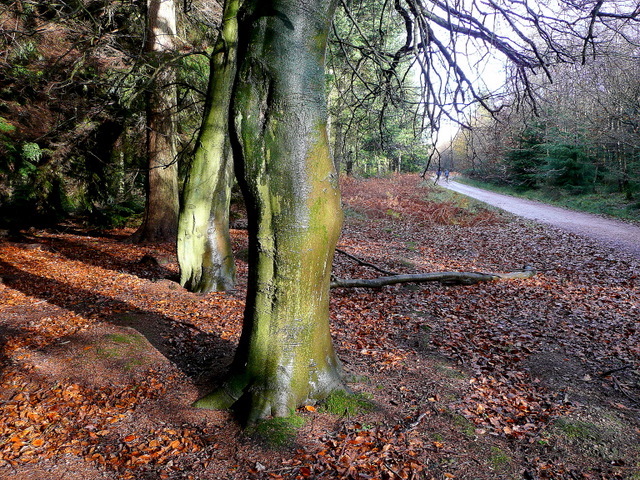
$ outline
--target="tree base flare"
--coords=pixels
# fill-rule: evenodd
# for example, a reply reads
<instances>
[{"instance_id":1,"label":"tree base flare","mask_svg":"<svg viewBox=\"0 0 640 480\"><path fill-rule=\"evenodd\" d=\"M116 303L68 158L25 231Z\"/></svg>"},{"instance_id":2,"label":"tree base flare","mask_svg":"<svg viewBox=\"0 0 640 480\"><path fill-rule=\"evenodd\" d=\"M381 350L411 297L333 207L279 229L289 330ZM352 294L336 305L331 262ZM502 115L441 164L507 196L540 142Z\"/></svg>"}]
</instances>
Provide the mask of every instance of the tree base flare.
<instances>
[{"instance_id":1,"label":"tree base flare","mask_svg":"<svg viewBox=\"0 0 640 480\"><path fill-rule=\"evenodd\" d=\"M273 385L277 385L277 381L265 382L249 381L244 375L237 375L214 391L193 403L192 407L215 410L231 410L236 414L241 423L246 426L268 417L286 417L291 415L297 408L318 403L336 392L351 392L336 371L336 378L328 375L329 380L321 385L309 384L307 391L293 386L287 391L280 388L274 388Z\"/></svg>"},{"instance_id":2,"label":"tree base flare","mask_svg":"<svg viewBox=\"0 0 640 480\"><path fill-rule=\"evenodd\" d=\"M200 399L193 403L192 407L213 410L229 410L238 399L234 397L223 387L220 388Z\"/></svg>"}]
</instances>

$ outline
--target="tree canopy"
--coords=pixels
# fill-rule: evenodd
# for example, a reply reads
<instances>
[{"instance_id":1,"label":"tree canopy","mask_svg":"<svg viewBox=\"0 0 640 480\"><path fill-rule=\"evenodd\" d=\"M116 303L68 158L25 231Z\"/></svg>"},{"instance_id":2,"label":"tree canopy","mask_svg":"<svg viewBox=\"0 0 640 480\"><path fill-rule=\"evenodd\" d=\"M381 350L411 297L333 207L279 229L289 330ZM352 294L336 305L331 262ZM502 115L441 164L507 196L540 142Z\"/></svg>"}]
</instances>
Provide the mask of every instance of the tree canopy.
<instances>
[{"instance_id":1,"label":"tree canopy","mask_svg":"<svg viewBox=\"0 0 640 480\"><path fill-rule=\"evenodd\" d=\"M363 1L341 2L333 27L329 72L336 94L330 96L331 113L340 131L336 130L336 155L339 160L359 154L366 170L369 152L377 148L387 159L399 155L397 139L412 132L411 147L425 166L430 155L442 153L442 140L437 134L446 119L469 126L469 112L475 103L492 116L507 104L531 107L537 114L539 98L535 87L541 77L551 78L564 73L553 74L561 65L591 63L594 55L613 51L613 45L636 38L637 12L633 4L599 2L583 3L555 2L542 4L521 2L381 2ZM385 141L393 129L396 133L394 142ZM357 149L349 139L349 131L359 144ZM352 169L352 157L346 163Z\"/></svg>"}]
</instances>

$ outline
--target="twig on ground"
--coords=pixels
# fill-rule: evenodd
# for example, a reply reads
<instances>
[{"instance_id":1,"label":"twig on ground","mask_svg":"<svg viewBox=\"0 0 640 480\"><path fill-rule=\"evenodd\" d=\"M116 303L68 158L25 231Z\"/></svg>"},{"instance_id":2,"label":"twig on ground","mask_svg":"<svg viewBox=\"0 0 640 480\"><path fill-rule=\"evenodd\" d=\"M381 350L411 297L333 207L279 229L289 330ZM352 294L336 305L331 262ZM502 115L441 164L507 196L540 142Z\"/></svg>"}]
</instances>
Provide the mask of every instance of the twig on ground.
<instances>
[{"instance_id":1,"label":"twig on ground","mask_svg":"<svg viewBox=\"0 0 640 480\"><path fill-rule=\"evenodd\" d=\"M342 249L336 248L335 251L343 255L344 255L360 264L360 265L368 267L386 275L390 275L391 276L398 274L395 272L388 271L377 266L371 263L365 261L353 255L348 253Z\"/></svg>"},{"instance_id":2,"label":"twig on ground","mask_svg":"<svg viewBox=\"0 0 640 480\"><path fill-rule=\"evenodd\" d=\"M384 462L381 464L386 468L398 478L403 478L403 477L388 465L386 464L388 463Z\"/></svg>"},{"instance_id":3,"label":"twig on ground","mask_svg":"<svg viewBox=\"0 0 640 480\"><path fill-rule=\"evenodd\" d=\"M629 400L635 405L639 405L640 403L639 399L636 398L632 395L628 393L622 384L618 381L616 377L612 377L615 387Z\"/></svg>"},{"instance_id":4,"label":"twig on ground","mask_svg":"<svg viewBox=\"0 0 640 480\"><path fill-rule=\"evenodd\" d=\"M408 425L404 430L405 433L410 431L414 429L420 424L424 417L428 415L428 412L422 412L415 421Z\"/></svg>"},{"instance_id":5,"label":"twig on ground","mask_svg":"<svg viewBox=\"0 0 640 480\"><path fill-rule=\"evenodd\" d=\"M632 365L626 365L624 366L608 370L604 372L600 373L601 378L602 377L605 377L614 373L625 370L632 367Z\"/></svg>"}]
</instances>

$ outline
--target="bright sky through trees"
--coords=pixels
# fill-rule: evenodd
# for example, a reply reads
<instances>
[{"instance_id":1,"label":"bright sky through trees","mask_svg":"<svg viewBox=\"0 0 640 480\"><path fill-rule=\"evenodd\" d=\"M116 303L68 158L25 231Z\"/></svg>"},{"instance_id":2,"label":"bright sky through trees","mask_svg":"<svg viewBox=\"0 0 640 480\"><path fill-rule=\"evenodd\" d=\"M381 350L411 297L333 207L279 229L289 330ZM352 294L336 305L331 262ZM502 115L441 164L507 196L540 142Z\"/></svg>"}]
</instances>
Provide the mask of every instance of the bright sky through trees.
<instances>
[{"instance_id":1,"label":"bright sky through trees","mask_svg":"<svg viewBox=\"0 0 640 480\"><path fill-rule=\"evenodd\" d=\"M442 115L435 125L438 146L448 142L459 129L458 123L465 123L475 108L469 106L486 101L485 105L496 106L513 100L516 94L533 96L529 78L552 78L555 64L589 62L601 48L618 37L630 41L637 37L637 1L596 1L576 2L569 0L542 2L487 0L455 0L451 2L429 2L435 7L426 15L435 37L445 44L449 53L423 54L425 58L422 64L429 62L435 73L425 80L436 86L431 89L440 94L439 101Z\"/></svg>"}]
</instances>

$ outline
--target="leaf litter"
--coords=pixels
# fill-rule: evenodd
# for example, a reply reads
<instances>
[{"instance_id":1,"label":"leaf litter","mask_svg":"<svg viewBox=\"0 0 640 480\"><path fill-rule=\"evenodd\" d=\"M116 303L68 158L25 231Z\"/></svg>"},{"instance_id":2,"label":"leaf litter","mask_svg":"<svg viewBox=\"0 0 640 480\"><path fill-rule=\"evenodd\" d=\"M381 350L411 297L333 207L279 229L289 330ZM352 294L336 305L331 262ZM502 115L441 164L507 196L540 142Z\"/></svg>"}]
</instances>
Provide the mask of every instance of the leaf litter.
<instances>
[{"instance_id":1,"label":"leaf litter","mask_svg":"<svg viewBox=\"0 0 640 480\"><path fill-rule=\"evenodd\" d=\"M122 241L131 231L90 232L74 227L24 231L19 239L0 240L0 369L0 478L43 479L64 473L68 478L272 479L321 478L383 479L504 478L633 478L639 474L640 355L638 261L605 245L513 217L425 185L412 175L383 179L344 179L343 192L346 220L339 248L380 267L403 274L436 271L511 271L530 264L540 272L533 279L450 287L439 285L397 285L376 290L340 289L332 290L332 333L353 390L370 396L378 408L365 414L336 416L312 407L297 412L306 422L291 445L275 451L239 429L230 414L191 409L190 404L221 379L232 358L241 327L247 263L238 255L239 284L235 292L191 295L176 284L177 267L173 245L132 245ZM339 254L333 265L337 277L372 277L379 273ZM247 251L246 231L232 230L235 252Z\"/></svg>"}]
</instances>

